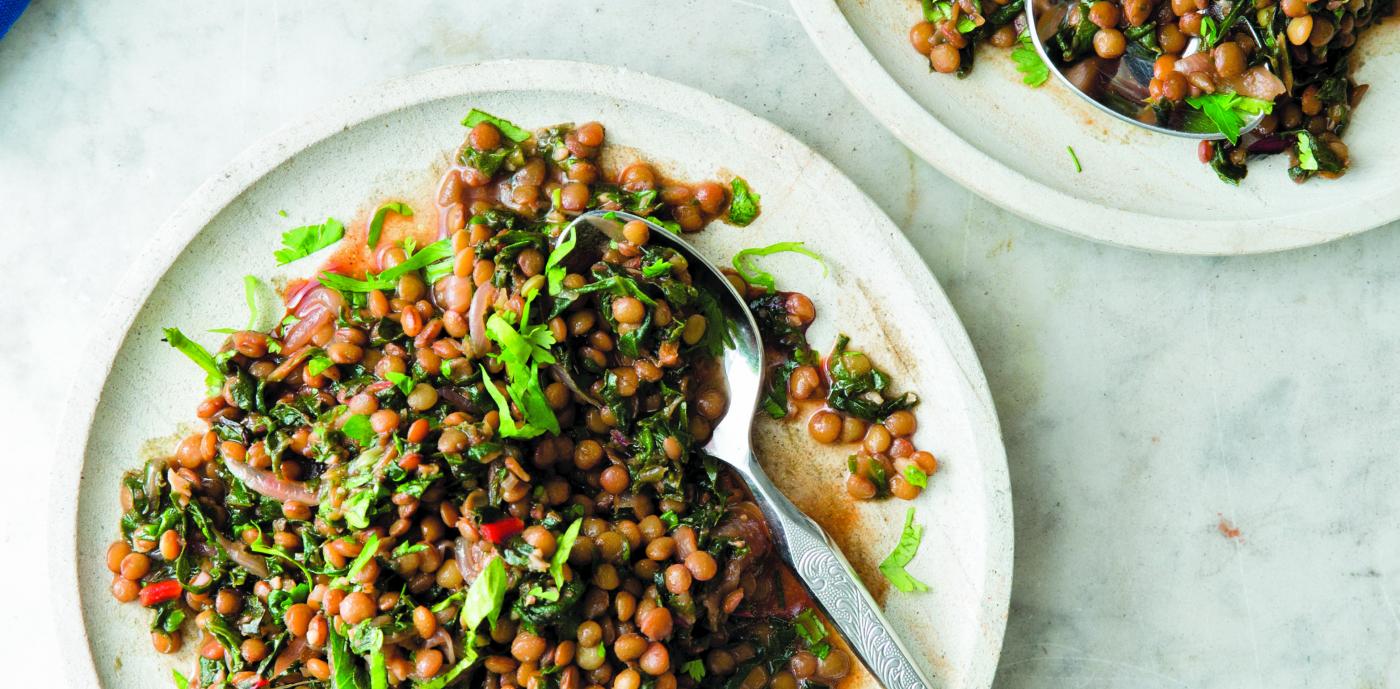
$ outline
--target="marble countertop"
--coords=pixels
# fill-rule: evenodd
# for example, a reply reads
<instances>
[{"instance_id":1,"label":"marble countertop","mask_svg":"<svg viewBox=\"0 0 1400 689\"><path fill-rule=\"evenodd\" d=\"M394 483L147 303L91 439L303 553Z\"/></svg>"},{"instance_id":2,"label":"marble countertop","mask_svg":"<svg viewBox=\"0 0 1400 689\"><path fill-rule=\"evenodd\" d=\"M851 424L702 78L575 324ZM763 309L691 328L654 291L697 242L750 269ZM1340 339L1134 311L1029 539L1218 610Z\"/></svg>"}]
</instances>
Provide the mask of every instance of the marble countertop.
<instances>
[{"instance_id":1,"label":"marble countertop","mask_svg":"<svg viewBox=\"0 0 1400 689\"><path fill-rule=\"evenodd\" d=\"M50 500L46 470L73 360L89 355L80 324L104 307L107 290L154 227L192 190L259 137L325 103L392 78L446 64L510 57L546 57L619 64L713 92L782 126L832 160L905 229L958 308L989 378L1005 434L1014 494L1016 545L1014 593L996 687L1106 689L1315 687L1365 689L1400 686L1400 365L1400 223L1326 246L1274 255L1221 259L1150 255L1090 244L1015 218L958 188L896 142L851 98L817 54L783 0L610 0L588 10L564 0L507 3L491 0L381 3L352 10L333 2L258 0L185 5L144 0L116 3L38 0L0 43L0 267L12 291L1 303L0 406L12 474L0 487L0 550L23 554L0 572L0 589L12 592L43 573L46 529L30 527ZM55 639L45 611L71 602L8 594L0 653L13 686L39 685L73 639Z\"/></svg>"}]
</instances>

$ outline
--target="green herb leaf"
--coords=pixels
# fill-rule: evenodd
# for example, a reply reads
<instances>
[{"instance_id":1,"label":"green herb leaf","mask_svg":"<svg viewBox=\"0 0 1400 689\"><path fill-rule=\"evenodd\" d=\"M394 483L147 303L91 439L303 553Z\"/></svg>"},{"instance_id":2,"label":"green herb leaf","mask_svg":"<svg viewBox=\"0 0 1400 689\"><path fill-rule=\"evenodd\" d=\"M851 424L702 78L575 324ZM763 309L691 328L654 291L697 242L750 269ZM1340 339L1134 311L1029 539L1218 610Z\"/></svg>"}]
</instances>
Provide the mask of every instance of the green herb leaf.
<instances>
[{"instance_id":1,"label":"green herb leaf","mask_svg":"<svg viewBox=\"0 0 1400 689\"><path fill-rule=\"evenodd\" d=\"M732 198L729 209L729 222L734 225L742 227L750 224L760 215L760 195L752 191L744 179L735 176L731 183Z\"/></svg>"},{"instance_id":2,"label":"green herb leaf","mask_svg":"<svg viewBox=\"0 0 1400 689\"><path fill-rule=\"evenodd\" d=\"M518 144L530 138L530 132L508 121L473 108L462 122L465 127L473 127L482 122L488 122L494 125L507 137Z\"/></svg>"},{"instance_id":3,"label":"green herb leaf","mask_svg":"<svg viewBox=\"0 0 1400 689\"><path fill-rule=\"evenodd\" d=\"M1316 171L1320 168L1317 159L1313 151L1313 146L1310 134L1306 132L1300 132L1297 136L1297 144L1296 149L1299 160L1299 167L1308 171Z\"/></svg>"},{"instance_id":4,"label":"green herb leaf","mask_svg":"<svg viewBox=\"0 0 1400 689\"><path fill-rule=\"evenodd\" d=\"M1200 32L1199 34L1204 44L1203 49L1209 49L1214 47L1219 40L1219 29L1216 21L1211 15L1207 14L1202 17L1199 28Z\"/></svg>"},{"instance_id":5,"label":"green herb leaf","mask_svg":"<svg viewBox=\"0 0 1400 689\"><path fill-rule=\"evenodd\" d=\"M911 464L906 467L903 473L906 480L912 485L922 488L927 488L928 475L917 466Z\"/></svg>"},{"instance_id":6,"label":"green herb leaf","mask_svg":"<svg viewBox=\"0 0 1400 689\"><path fill-rule=\"evenodd\" d=\"M643 276L647 278L657 278L669 274L673 267L671 262L658 259L643 267L642 272Z\"/></svg>"},{"instance_id":7,"label":"green herb leaf","mask_svg":"<svg viewBox=\"0 0 1400 689\"><path fill-rule=\"evenodd\" d=\"M324 355L315 355L309 359L306 365L307 372L314 376L320 375L334 365L334 361Z\"/></svg>"},{"instance_id":8,"label":"green herb leaf","mask_svg":"<svg viewBox=\"0 0 1400 689\"><path fill-rule=\"evenodd\" d=\"M402 202L390 202L378 207L370 223L367 236L367 246L372 249L378 245L382 232L383 224L388 213L392 211L406 217L413 217L413 209Z\"/></svg>"},{"instance_id":9,"label":"green herb leaf","mask_svg":"<svg viewBox=\"0 0 1400 689\"><path fill-rule=\"evenodd\" d=\"M443 689L455 681L458 676L476 663L478 656L475 646L475 634L470 632L464 635L462 656L454 666L446 672L428 681L414 684L413 689Z\"/></svg>"},{"instance_id":10,"label":"green herb leaf","mask_svg":"<svg viewBox=\"0 0 1400 689\"><path fill-rule=\"evenodd\" d=\"M507 585L507 576L504 560L498 556L491 559L472 583L465 597L460 619L464 629L475 630L483 620L488 621L491 628L495 629L496 621L502 609Z\"/></svg>"},{"instance_id":11,"label":"green herb leaf","mask_svg":"<svg viewBox=\"0 0 1400 689\"><path fill-rule=\"evenodd\" d=\"M1076 173L1082 173L1083 169L1078 157L1072 146L1067 146L1067 151L1070 156L1075 168Z\"/></svg>"},{"instance_id":12,"label":"green herb leaf","mask_svg":"<svg viewBox=\"0 0 1400 689\"><path fill-rule=\"evenodd\" d=\"M206 371L206 386L212 391L222 387L225 379L225 373L212 355L205 348L189 339L177 328L164 328L164 333L166 342L185 355L192 361Z\"/></svg>"},{"instance_id":13,"label":"green herb leaf","mask_svg":"<svg viewBox=\"0 0 1400 689\"><path fill-rule=\"evenodd\" d=\"M189 681L187 678L176 669L172 669L172 674L174 683L177 689L188 689Z\"/></svg>"},{"instance_id":14,"label":"green herb leaf","mask_svg":"<svg viewBox=\"0 0 1400 689\"><path fill-rule=\"evenodd\" d=\"M384 378L392 383L405 395L410 394L416 385L413 378L405 374L393 371L386 371Z\"/></svg>"},{"instance_id":15,"label":"green herb leaf","mask_svg":"<svg viewBox=\"0 0 1400 689\"><path fill-rule=\"evenodd\" d=\"M378 548L379 539L376 533L371 533L369 537L364 543L360 552L352 562L346 575L347 579L354 580L361 570L376 556Z\"/></svg>"},{"instance_id":16,"label":"green herb leaf","mask_svg":"<svg viewBox=\"0 0 1400 689\"><path fill-rule=\"evenodd\" d=\"M1213 124L1215 129L1229 140L1232 145L1238 143L1240 132L1246 117L1271 112L1272 102L1254 98L1242 97L1236 94L1221 92L1186 98L1187 104L1203 113Z\"/></svg>"},{"instance_id":17,"label":"green herb leaf","mask_svg":"<svg viewBox=\"0 0 1400 689\"><path fill-rule=\"evenodd\" d=\"M249 310L249 318L246 330L258 330L259 320L259 312L257 306L256 292L259 284L258 278L252 275L245 275L243 278L245 295L245 299Z\"/></svg>"},{"instance_id":18,"label":"green herb leaf","mask_svg":"<svg viewBox=\"0 0 1400 689\"><path fill-rule=\"evenodd\" d=\"M367 415L355 414L348 417L340 430L345 435L354 440L362 447L374 446L377 436Z\"/></svg>"},{"instance_id":19,"label":"green herb leaf","mask_svg":"<svg viewBox=\"0 0 1400 689\"><path fill-rule=\"evenodd\" d=\"M577 239L575 226L571 225L565 229L560 241L547 257L546 272L548 283L548 294L553 295L558 294L562 288L562 282L567 273L567 269L561 264L576 245Z\"/></svg>"},{"instance_id":20,"label":"green herb leaf","mask_svg":"<svg viewBox=\"0 0 1400 689\"><path fill-rule=\"evenodd\" d=\"M329 637L327 643L332 674L332 688L337 689L365 689L367 684L363 675L359 670L349 649L347 639L335 630L334 625L328 625Z\"/></svg>"},{"instance_id":21,"label":"green herb leaf","mask_svg":"<svg viewBox=\"0 0 1400 689\"><path fill-rule=\"evenodd\" d=\"M805 247L805 242L789 241L776 243L765 247L744 249L735 254L732 260L732 265L744 280L750 284L761 286L771 293L777 288L773 275L756 267L753 257L770 255L783 252L797 253L815 259L823 267L823 278L829 271L821 256Z\"/></svg>"},{"instance_id":22,"label":"green herb leaf","mask_svg":"<svg viewBox=\"0 0 1400 689\"><path fill-rule=\"evenodd\" d=\"M899 541L894 550L879 565L879 571L899 590L903 592L928 591L928 586L916 579L904 569L912 561L920 544L923 533L923 526L914 523L915 508L910 507L907 511Z\"/></svg>"},{"instance_id":23,"label":"green herb leaf","mask_svg":"<svg viewBox=\"0 0 1400 689\"><path fill-rule=\"evenodd\" d=\"M1018 44L1012 51L1011 56L1018 72L1022 74L1022 81L1027 85L1034 87L1040 86L1048 80L1050 75L1049 68L1033 45L1032 40L1027 30L1023 30L1020 35Z\"/></svg>"},{"instance_id":24,"label":"green herb leaf","mask_svg":"<svg viewBox=\"0 0 1400 689\"><path fill-rule=\"evenodd\" d=\"M364 281L331 272L323 272L319 279L321 284L344 293L394 289L397 285L398 278L405 274L422 269L434 263L453 256L450 240L443 239L424 247L403 262L375 276L368 276Z\"/></svg>"},{"instance_id":25,"label":"green herb leaf","mask_svg":"<svg viewBox=\"0 0 1400 689\"><path fill-rule=\"evenodd\" d=\"M281 239L283 247L273 253L279 265L284 265L310 255L339 241L344 235L344 225L334 218L328 218L325 223L317 225L308 225L292 229L284 233Z\"/></svg>"},{"instance_id":26,"label":"green herb leaf","mask_svg":"<svg viewBox=\"0 0 1400 689\"><path fill-rule=\"evenodd\" d=\"M697 658L687 662L681 666L681 671L687 675L695 682L700 682L706 675L706 671L704 667L703 661Z\"/></svg>"},{"instance_id":27,"label":"green herb leaf","mask_svg":"<svg viewBox=\"0 0 1400 689\"><path fill-rule=\"evenodd\" d=\"M557 587L562 587L564 582L563 573L563 568L576 541L582 522L581 518L575 520L558 540L556 545L556 549L551 559L549 571Z\"/></svg>"},{"instance_id":28,"label":"green herb leaf","mask_svg":"<svg viewBox=\"0 0 1400 689\"><path fill-rule=\"evenodd\" d=\"M370 657L370 668L369 673L370 685L370 689L387 689L389 685L386 664L386 660L382 648L374 650Z\"/></svg>"}]
</instances>

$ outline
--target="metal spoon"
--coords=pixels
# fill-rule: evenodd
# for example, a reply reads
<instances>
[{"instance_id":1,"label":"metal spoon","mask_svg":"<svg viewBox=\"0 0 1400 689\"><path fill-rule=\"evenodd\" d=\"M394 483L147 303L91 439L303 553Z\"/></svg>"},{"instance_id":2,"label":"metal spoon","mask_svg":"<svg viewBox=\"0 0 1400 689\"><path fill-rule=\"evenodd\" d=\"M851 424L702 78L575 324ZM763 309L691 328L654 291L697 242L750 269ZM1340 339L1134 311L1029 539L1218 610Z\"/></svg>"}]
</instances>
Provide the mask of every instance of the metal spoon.
<instances>
[{"instance_id":1,"label":"metal spoon","mask_svg":"<svg viewBox=\"0 0 1400 689\"><path fill-rule=\"evenodd\" d=\"M1183 108L1177 108L1175 114L1164 123L1143 120L1143 115L1151 115L1151 104L1146 101L1156 55L1146 51L1132 50L1132 43L1120 58L1103 59L1091 53L1073 64L1062 64L1062 56L1051 57L1041 36L1036 11L1037 0L1027 0L1025 6L1027 29L1037 51L1059 81L1099 110L1128 123L1159 133L1196 140L1219 140L1225 138L1206 118L1187 116ZM1080 6L1078 0L1050 0L1040 19L1051 34L1060 27L1067 12ZM1092 78L1097 87L1089 93L1082 89L1063 72L1068 69L1089 69L1098 71ZM1192 37L1181 57L1187 57L1201 50L1202 43L1199 37ZM1251 130L1265 118L1261 112L1241 125L1241 134ZM1256 33L1248 21L1239 21L1251 34ZM1256 44L1263 44L1255 34Z\"/></svg>"},{"instance_id":2,"label":"metal spoon","mask_svg":"<svg viewBox=\"0 0 1400 689\"><path fill-rule=\"evenodd\" d=\"M694 285L714 296L732 327L734 346L723 352L722 365L731 401L727 413L715 426L705 450L731 466L745 480L767 520L775 547L803 580L816 601L867 668L887 689L929 689L931 685L912 659L843 555L819 525L805 515L771 482L753 454L750 434L762 386L764 353L758 327L745 302L725 276L682 238L645 218L622 212L590 211L571 222L578 240L570 257L597 257L610 241L623 241L623 223L641 219L651 227L650 243L670 246L687 259Z\"/></svg>"}]
</instances>

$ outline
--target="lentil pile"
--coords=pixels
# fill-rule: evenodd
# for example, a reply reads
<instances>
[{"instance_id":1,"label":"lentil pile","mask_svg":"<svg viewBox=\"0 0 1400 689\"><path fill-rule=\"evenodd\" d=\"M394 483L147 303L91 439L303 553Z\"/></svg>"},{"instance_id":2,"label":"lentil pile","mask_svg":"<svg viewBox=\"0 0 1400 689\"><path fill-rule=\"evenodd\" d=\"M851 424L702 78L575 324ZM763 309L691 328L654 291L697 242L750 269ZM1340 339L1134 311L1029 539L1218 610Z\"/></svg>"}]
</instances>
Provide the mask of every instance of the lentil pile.
<instances>
[{"instance_id":1,"label":"lentil pile","mask_svg":"<svg viewBox=\"0 0 1400 689\"><path fill-rule=\"evenodd\" d=\"M571 237L560 235L570 217L589 208L628 210L684 232L720 217L745 225L757 214L757 198L741 182L665 183L645 162L626 166L615 180L604 179L598 157L606 132L598 122L529 131L475 110L465 122L471 129L437 195L439 240L425 245L383 239L385 215L413 213L403 203L382 206L362 238L367 265L336 259L315 279L287 286L285 318L269 329L234 330L218 353L209 353L172 328L166 339L205 369L211 394L195 410L201 429L121 481L121 536L106 553L114 598L150 608L152 645L161 653L176 653L191 625L197 664L175 681L183 689L261 689L265 687L560 689L792 688L831 686L849 673L853 659L834 643L797 580L776 560L761 513L738 480L700 450L729 402L714 373L729 330L712 296L692 286L684 257L650 244L650 227L637 221L596 262L571 255ZM867 464L924 463L910 445L912 396L884 399L889 380L842 341L830 367L832 409L812 417L812 434L824 442L863 437ZM787 370L769 401L812 398L822 388L802 333L816 313L807 297L757 289L735 274L731 278L754 296L766 326L800 362ZM344 227L330 221L288 232L277 260L287 263L340 240Z\"/></svg>"},{"instance_id":2,"label":"lentil pile","mask_svg":"<svg viewBox=\"0 0 1400 689\"><path fill-rule=\"evenodd\" d=\"M1072 83L1125 114L1156 124L1175 122L1197 131L1220 132L1226 139L1198 144L1198 157L1228 183L1237 184L1246 176L1248 159L1287 153L1290 178L1299 183L1316 176L1333 179L1347 172L1350 152L1341 139L1367 87L1350 79L1353 49L1362 33L1395 13L1395 0L1082 0L1057 7L1037 0L1038 34L1047 38L1045 49ZM915 50L927 58L933 71L966 75L971 68L974 49L979 42L1014 49L1013 56L1028 85L1043 84L1049 73L1030 44L1022 0L923 0L923 19L912 27L908 36ZM1117 76L1126 56L1152 65L1152 78L1145 94L1134 80ZM1241 125L1261 114L1265 115L1257 128L1241 134ZM1198 49L1185 56L1189 44L1198 39Z\"/></svg>"}]
</instances>

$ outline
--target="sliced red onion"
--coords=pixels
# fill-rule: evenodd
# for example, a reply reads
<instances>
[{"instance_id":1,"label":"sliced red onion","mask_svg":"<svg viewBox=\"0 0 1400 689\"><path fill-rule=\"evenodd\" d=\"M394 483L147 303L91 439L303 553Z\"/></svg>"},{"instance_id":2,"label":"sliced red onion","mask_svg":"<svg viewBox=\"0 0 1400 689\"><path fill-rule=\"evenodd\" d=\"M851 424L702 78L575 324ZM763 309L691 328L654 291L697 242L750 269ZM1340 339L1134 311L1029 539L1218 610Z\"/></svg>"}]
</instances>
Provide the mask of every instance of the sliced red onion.
<instances>
[{"instance_id":1,"label":"sliced red onion","mask_svg":"<svg viewBox=\"0 0 1400 689\"><path fill-rule=\"evenodd\" d=\"M271 575L264 559L246 550L242 544L225 538L216 532L215 536L220 545L234 562L256 576L265 579Z\"/></svg>"},{"instance_id":2,"label":"sliced red onion","mask_svg":"<svg viewBox=\"0 0 1400 689\"><path fill-rule=\"evenodd\" d=\"M474 353L479 356L485 353L488 347L485 325L485 318L488 305L494 301L496 294L496 289L489 282L479 287L473 297L467 317L470 331L470 336Z\"/></svg>"},{"instance_id":3,"label":"sliced red onion","mask_svg":"<svg viewBox=\"0 0 1400 689\"><path fill-rule=\"evenodd\" d=\"M424 643L423 648L426 649L441 646L448 665L451 665L456 663L454 644L450 636L446 631L444 627L439 626L436 630Z\"/></svg>"},{"instance_id":4,"label":"sliced red onion","mask_svg":"<svg viewBox=\"0 0 1400 689\"><path fill-rule=\"evenodd\" d=\"M245 463L236 461L226 461L225 465L231 473L255 492L282 502L295 501L308 506L318 505L321 497L304 482L281 480L270 472L254 468Z\"/></svg>"},{"instance_id":5,"label":"sliced red onion","mask_svg":"<svg viewBox=\"0 0 1400 689\"><path fill-rule=\"evenodd\" d=\"M579 398L596 407L601 408L605 405L587 392L582 389L567 370L561 365L555 364L548 367L556 380L564 385Z\"/></svg>"},{"instance_id":6,"label":"sliced red onion","mask_svg":"<svg viewBox=\"0 0 1400 689\"><path fill-rule=\"evenodd\" d=\"M1220 80L1225 90L1232 91L1238 95L1268 101L1272 101L1278 96L1284 93L1286 89L1281 79L1261 65L1251 68L1238 76Z\"/></svg>"},{"instance_id":7,"label":"sliced red onion","mask_svg":"<svg viewBox=\"0 0 1400 689\"><path fill-rule=\"evenodd\" d=\"M337 292L319 285L300 297L291 312L301 319L288 329L284 338L283 347L288 351L296 351L308 343L316 332L326 325L332 323L337 315L344 306L344 298Z\"/></svg>"}]
</instances>

